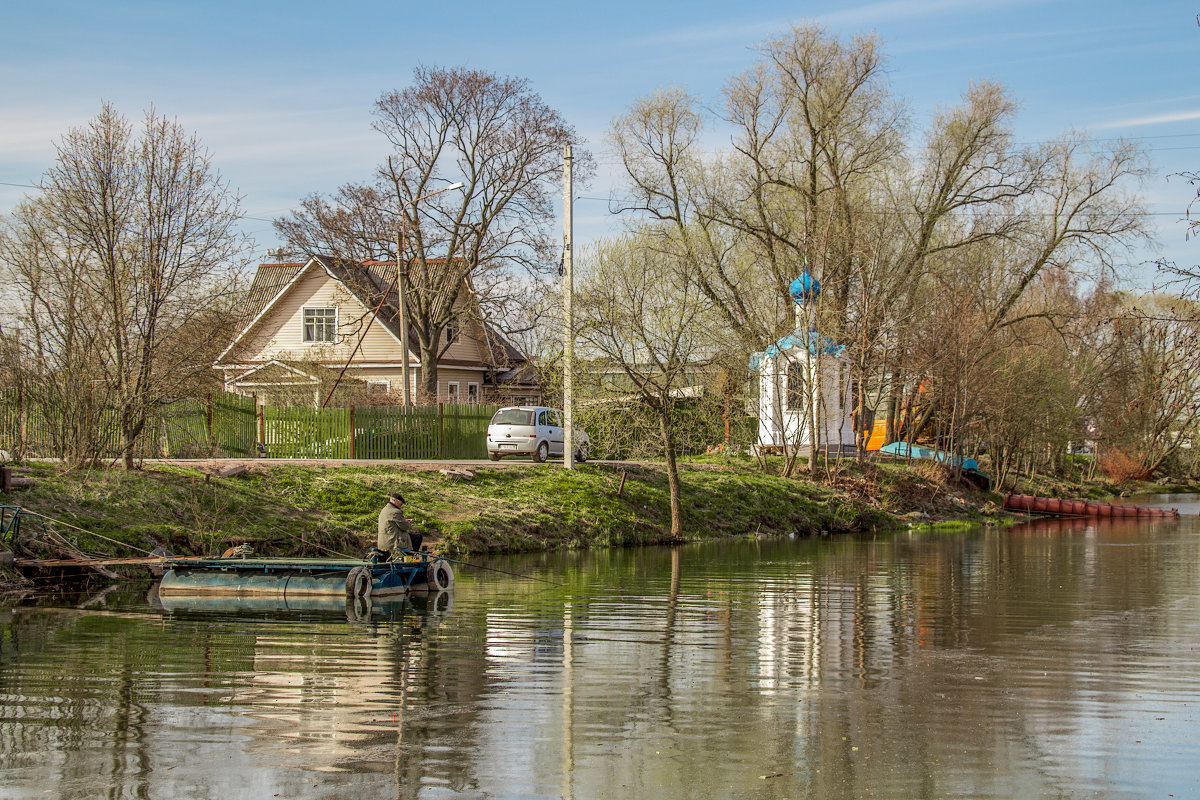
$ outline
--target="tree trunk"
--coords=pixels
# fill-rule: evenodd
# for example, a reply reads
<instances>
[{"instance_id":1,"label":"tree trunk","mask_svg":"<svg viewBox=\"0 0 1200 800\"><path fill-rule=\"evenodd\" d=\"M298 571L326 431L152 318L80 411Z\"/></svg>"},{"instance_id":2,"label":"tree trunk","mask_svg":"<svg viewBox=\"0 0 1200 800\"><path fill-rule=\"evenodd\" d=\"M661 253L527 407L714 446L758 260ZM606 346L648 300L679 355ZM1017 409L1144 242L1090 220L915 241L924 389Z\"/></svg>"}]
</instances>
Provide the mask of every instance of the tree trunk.
<instances>
[{"instance_id":1,"label":"tree trunk","mask_svg":"<svg viewBox=\"0 0 1200 800\"><path fill-rule=\"evenodd\" d=\"M659 408L660 431L662 436L666 460L670 499L671 527L670 534L673 539L682 539L682 513L681 490L673 436L667 411L668 406L664 405Z\"/></svg>"},{"instance_id":2,"label":"tree trunk","mask_svg":"<svg viewBox=\"0 0 1200 800\"><path fill-rule=\"evenodd\" d=\"M420 344L419 351L421 361L420 368L420 379L417 386L416 405L426 405L436 403L438 399L438 386L437 355L434 348L427 348L424 344Z\"/></svg>"}]
</instances>

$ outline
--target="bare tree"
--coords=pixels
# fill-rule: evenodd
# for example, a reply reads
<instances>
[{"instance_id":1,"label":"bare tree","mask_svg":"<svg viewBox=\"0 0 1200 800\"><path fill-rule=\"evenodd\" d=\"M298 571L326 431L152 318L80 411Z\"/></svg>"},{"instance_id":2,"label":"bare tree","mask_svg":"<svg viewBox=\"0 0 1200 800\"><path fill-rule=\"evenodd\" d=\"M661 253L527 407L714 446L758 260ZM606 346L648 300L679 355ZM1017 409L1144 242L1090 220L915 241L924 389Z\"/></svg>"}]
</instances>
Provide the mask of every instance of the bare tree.
<instances>
[{"instance_id":1,"label":"bare tree","mask_svg":"<svg viewBox=\"0 0 1200 800\"><path fill-rule=\"evenodd\" d=\"M922 393L920 417L909 420L909 432L936 420L948 442L962 434L980 398L971 376L986 372L998 348L1011 340L1012 328L1051 312L1023 300L1048 270L1086 275L1093 284L1119 264L1119 257L1143 231L1140 200L1129 190L1145 173L1138 150L1120 142L1102 153L1077 135L1039 146L1017 146L1011 133L1016 104L1002 87L985 81L971 85L958 103L935 114L918 148L905 149L906 113L889 94L878 44L872 37L839 40L818 27L804 26L763 43L758 63L726 85L723 115L709 116L698 99L671 88L639 100L614 121L609 139L628 176L629 196L619 209L653 221L656 234L681 249L674 263L689 271L744 351L762 350L792 328L788 284L806 270L826 288L817 303L807 307L801 324L846 345L859 411L885 403L889 442L899 437L903 415L916 413L916 394ZM703 148L712 122L731 132L731 147L716 154ZM952 303L959 316L944 314Z\"/></svg>"},{"instance_id":2,"label":"bare tree","mask_svg":"<svg viewBox=\"0 0 1200 800\"><path fill-rule=\"evenodd\" d=\"M595 375L616 372L626 377L629 388L615 387L607 401L633 399L651 408L657 418L670 489L671 536L682 536L682 501L676 453L676 436L672 411L685 395L692 374L712 352L712 306L692 273L666 263L669 257L661 251L657 238L644 231L601 243L584 259L577 311L581 355Z\"/></svg>"},{"instance_id":3,"label":"bare tree","mask_svg":"<svg viewBox=\"0 0 1200 800\"><path fill-rule=\"evenodd\" d=\"M276 221L276 228L292 248L307 253L329 252L350 260L397 259L396 242L404 215L405 249L396 262L406 271L408 319L415 336L422 366L418 398L436 398L438 358L450 344L442 333L460 314L481 312L494 319L519 317L508 312L529 294L530 285L548 277L559 259L551 229L564 145L580 143L575 131L522 80L477 70L418 67L408 88L383 94L375 104L375 126L392 148L370 184L346 184L330 199L310 195L291 216ZM592 167L587 153L576 149L576 180L585 179ZM456 180L466 184L461 194L448 192L418 203L413 202ZM474 292L479 301L462 302L466 291Z\"/></svg>"},{"instance_id":4,"label":"bare tree","mask_svg":"<svg viewBox=\"0 0 1200 800\"><path fill-rule=\"evenodd\" d=\"M1141 466L1142 477L1148 476L1182 448L1194 445L1200 416L1200 311L1193 301L1178 298L1116 296L1114 305L1117 313L1110 319L1103 353L1105 360L1104 382L1092 399L1101 444L1120 452Z\"/></svg>"},{"instance_id":5,"label":"bare tree","mask_svg":"<svg viewBox=\"0 0 1200 800\"><path fill-rule=\"evenodd\" d=\"M127 469L134 465L135 446L160 402L178 397L199 374L206 374L227 333L213 319L244 263L244 241L236 226L241 217L238 198L214 167L206 149L177 122L148 111L138 132L109 104L86 125L69 131L56 146L56 164L41 178L39 196L16 207L0 245L0 259L22 302L23 360L34 373L50 377L76 400L54 409L69 416L78 408L110 405L116 411L120 454Z\"/></svg>"}]
</instances>

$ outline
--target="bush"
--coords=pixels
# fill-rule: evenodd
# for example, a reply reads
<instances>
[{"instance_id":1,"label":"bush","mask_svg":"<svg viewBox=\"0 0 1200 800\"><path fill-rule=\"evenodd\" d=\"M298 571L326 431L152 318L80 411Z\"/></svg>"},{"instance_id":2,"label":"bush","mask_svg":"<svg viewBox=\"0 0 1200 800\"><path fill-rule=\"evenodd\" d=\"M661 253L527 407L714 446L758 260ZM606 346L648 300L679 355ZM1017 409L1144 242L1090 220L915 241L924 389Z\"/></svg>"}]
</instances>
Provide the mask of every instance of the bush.
<instances>
[{"instance_id":1,"label":"bush","mask_svg":"<svg viewBox=\"0 0 1200 800\"><path fill-rule=\"evenodd\" d=\"M1115 483L1122 483L1145 480L1149 479L1149 472L1141 463L1118 448L1102 451L1097 457L1097 466L1103 474Z\"/></svg>"}]
</instances>

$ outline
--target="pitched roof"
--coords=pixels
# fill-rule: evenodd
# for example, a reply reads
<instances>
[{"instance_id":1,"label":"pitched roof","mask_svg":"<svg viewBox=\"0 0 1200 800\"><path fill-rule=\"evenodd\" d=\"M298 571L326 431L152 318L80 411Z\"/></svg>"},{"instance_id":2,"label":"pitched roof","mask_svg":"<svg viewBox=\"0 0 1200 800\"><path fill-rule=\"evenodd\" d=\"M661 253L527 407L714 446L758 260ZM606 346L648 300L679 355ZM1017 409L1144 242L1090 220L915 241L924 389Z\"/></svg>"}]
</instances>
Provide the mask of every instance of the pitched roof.
<instances>
[{"instance_id":1,"label":"pitched roof","mask_svg":"<svg viewBox=\"0 0 1200 800\"><path fill-rule=\"evenodd\" d=\"M260 264L251 283L239 329L244 328L256 318L296 276L305 267L306 263L280 263L278 264Z\"/></svg>"},{"instance_id":2,"label":"pitched roof","mask_svg":"<svg viewBox=\"0 0 1200 800\"><path fill-rule=\"evenodd\" d=\"M240 326L241 332L218 359L222 360L263 315L311 265L318 265L347 289L357 301L372 311L379 308L376 320L398 341L402 341L398 287L393 285L395 261L378 261L352 262L325 255L314 255L305 263L260 264L249 289L244 317ZM486 345L494 366L510 366L525 364L527 358L497 330L483 321ZM409 338L409 348L413 355L419 355L413 336ZM388 296L380 304L386 290Z\"/></svg>"},{"instance_id":3,"label":"pitched roof","mask_svg":"<svg viewBox=\"0 0 1200 800\"><path fill-rule=\"evenodd\" d=\"M807 331L798 330L785 336L762 352L753 353L750 358L750 370L757 370L763 361L769 358L774 358L783 353L806 350L811 355L828 355L839 359L846 346L836 344L833 340L826 336L819 334L814 328Z\"/></svg>"}]
</instances>

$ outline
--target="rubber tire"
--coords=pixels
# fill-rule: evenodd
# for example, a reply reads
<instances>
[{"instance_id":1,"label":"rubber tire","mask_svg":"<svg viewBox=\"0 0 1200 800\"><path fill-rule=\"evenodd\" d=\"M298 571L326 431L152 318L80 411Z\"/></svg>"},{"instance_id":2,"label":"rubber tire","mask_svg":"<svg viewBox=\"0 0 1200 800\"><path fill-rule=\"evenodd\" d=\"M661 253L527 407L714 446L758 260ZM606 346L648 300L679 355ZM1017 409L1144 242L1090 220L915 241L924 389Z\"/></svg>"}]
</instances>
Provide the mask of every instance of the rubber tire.
<instances>
[{"instance_id":1,"label":"rubber tire","mask_svg":"<svg viewBox=\"0 0 1200 800\"><path fill-rule=\"evenodd\" d=\"M427 587L430 592L450 590L454 584L454 573L448 562L438 558L428 566L426 572Z\"/></svg>"},{"instance_id":2,"label":"rubber tire","mask_svg":"<svg viewBox=\"0 0 1200 800\"><path fill-rule=\"evenodd\" d=\"M544 441L540 443L532 456L532 460L537 463L544 463L548 460L549 454L549 447L547 442Z\"/></svg>"},{"instance_id":3,"label":"rubber tire","mask_svg":"<svg viewBox=\"0 0 1200 800\"><path fill-rule=\"evenodd\" d=\"M346 595L353 598L362 597L369 598L371 594L373 581L373 569L366 565L353 568L346 577Z\"/></svg>"},{"instance_id":4,"label":"rubber tire","mask_svg":"<svg viewBox=\"0 0 1200 800\"><path fill-rule=\"evenodd\" d=\"M497 462L501 460L501 455L497 452L488 452L488 458L492 461Z\"/></svg>"},{"instance_id":5,"label":"rubber tire","mask_svg":"<svg viewBox=\"0 0 1200 800\"><path fill-rule=\"evenodd\" d=\"M430 592L427 609L433 616L438 617L443 616L450 612L453 608L453 593L446 591Z\"/></svg>"},{"instance_id":6,"label":"rubber tire","mask_svg":"<svg viewBox=\"0 0 1200 800\"><path fill-rule=\"evenodd\" d=\"M578 463L585 463L588 459L588 448L586 444L582 444L577 449L575 455L575 461Z\"/></svg>"},{"instance_id":7,"label":"rubber tire","mask_svg":"<svg viewBox=\"0 0 1200 800\"><path fill-rule=\"evenodd\" d=\"M360 597L350 596L346 597L346 615L347 621L353 624L363 624L370 621L372 614L372 601L369 593Z\"/></svg>"}]
</instances>

